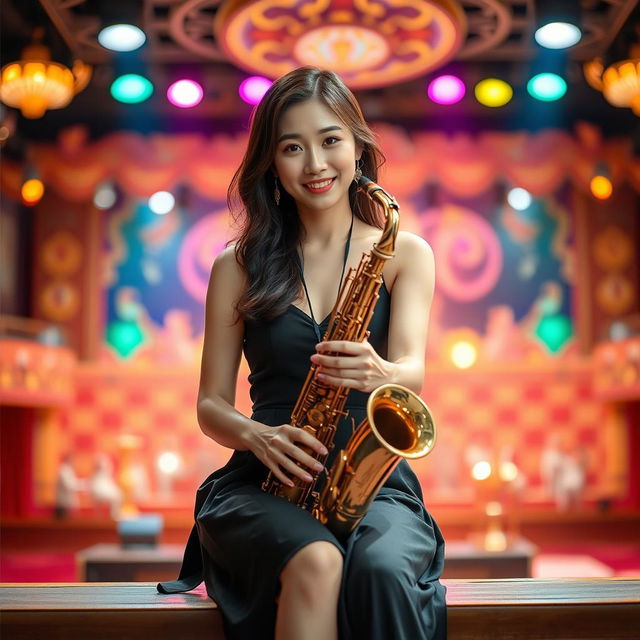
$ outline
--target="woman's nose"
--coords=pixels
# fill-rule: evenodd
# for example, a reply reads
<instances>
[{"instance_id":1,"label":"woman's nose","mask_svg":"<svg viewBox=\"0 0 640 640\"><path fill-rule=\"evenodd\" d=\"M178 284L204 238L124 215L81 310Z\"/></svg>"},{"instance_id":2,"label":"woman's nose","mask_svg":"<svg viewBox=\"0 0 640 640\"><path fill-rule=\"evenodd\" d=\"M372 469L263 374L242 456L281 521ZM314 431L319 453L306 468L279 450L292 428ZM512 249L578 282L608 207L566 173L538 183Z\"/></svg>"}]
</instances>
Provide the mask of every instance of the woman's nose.
<instances>
[{"instance_id":1,"label":"woman's nose","mask_svg":"<svg viewBox=\"0 0 640 640\"><path fill-rule=\"evenodd\" d=\"M306 163L305 171L309 173L317 173L321 171L327 167L326 160L323 151L315 149L310 149L307 156Z\"/></svg>"}]
</instances>

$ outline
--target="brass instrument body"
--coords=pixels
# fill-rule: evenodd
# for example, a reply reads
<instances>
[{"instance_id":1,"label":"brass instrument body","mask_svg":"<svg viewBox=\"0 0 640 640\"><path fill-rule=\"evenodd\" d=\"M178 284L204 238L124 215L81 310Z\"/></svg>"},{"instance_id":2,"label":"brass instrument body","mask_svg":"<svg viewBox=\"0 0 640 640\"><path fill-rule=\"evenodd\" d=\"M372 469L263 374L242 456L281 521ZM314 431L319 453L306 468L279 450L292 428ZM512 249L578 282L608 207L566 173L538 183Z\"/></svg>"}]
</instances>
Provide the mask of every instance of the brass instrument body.
<instances>
[{"instance_id":1,"label":"brass instrument body","mask_svg":"<svg viewBox=\"0 0 640 640\"><path fill-rule=\"evenodd\" d=\"M382 388L393 387L400 395L409 394L422 404L427 413L426 405L411 391L397 385L386 385L374 391L368 402L368 415L350 439L346 449L340 452L327 476L327 480L321 496L315 489L318 478L317 474L311 483L293 477L294 487L285 486L271 471L261 487L265 492L282 497L309 511L331 529L335 525L341 536L346 536L359 522L378 489L400 460L400 456L411 457L377 436L374 421L378 406L371 401ZM323 341L340 340L362 342L368 335L367 329L377 303L384 264L394 256L395 244L399 223L399 209L396 200L379 186L363 176L359 181L359 188L366 191L370 198L378 201L385 209L386 221L380 241L374 245L371 251L363 254L357 269L350 269L336 301ZM306 453L324 465L334 446L334 438L339 420L348 414L344 410L350 388L334 387L321 383L317 377L318 365L312 364L291 415L290 425L303 429L318 439L329 451L325 456L303 446ZM370 478L365 482L356 477L358 470L369 470L374 460L382 472L374 480ZM330 503L339 509L334 516L331 511ZM433 435L431 448L435 440L435 429L431 420ZM395 419L396 423L409 426L406 421ZM375 488L375 492L367 496L365 486L371 491ZM421 455L428 453L424 446ZM396 413L403 410L398 406Z\"/></svg>"},{"instance_id":2,"label":"brass instrument body","mask_svg":"<svg viewBox=\"0 0 640 640\"><path fill-rule=\"evenodd\" d=\"M314 515L340 539L348 537L366 513L372 500L402 458L415 459L427 455L435 445L436 430L429 408L416 394L401 385L387 384L379 387L370 395L367 404L367 417L361 422L344 449L337 456L322 492Z\"/></svg>"}]
</instances>

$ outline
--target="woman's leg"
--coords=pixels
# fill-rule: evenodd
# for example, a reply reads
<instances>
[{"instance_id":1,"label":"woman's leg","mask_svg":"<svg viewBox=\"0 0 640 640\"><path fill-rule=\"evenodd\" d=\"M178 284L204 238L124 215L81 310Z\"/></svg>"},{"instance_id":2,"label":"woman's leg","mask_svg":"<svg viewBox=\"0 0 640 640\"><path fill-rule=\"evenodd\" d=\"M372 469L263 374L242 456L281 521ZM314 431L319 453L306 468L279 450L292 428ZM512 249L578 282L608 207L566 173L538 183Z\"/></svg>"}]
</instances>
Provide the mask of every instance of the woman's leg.
<instances>
[{"instance_id":1,"label":"woman's leg","mask_svg":"<svg viewBox=\"0 0 640 640\"><path fill-rule=\"evenodd\" d=\"M446 637L446 618L444 589L438 580L443 564L443 546L440 532L425 512L423 518L420 505L402 504L403 496L397 495L386 497L378 495L349 544L347 564L344 573L344 598L340 612L341 630L348 629L349 633L344 635L351 640L440 640Z\"/></svg>"},{"instance_id":2,"label":"woman's leg","mask_svg":"<svg viewBox=\"0 0 640 640\"><path fill-rule=\"evenodd\" d=\"M281 591L279 596L275 635L276 640L338 640L337 620L337 605L341 581L343 565L342 554L335 545L324 541L318 541L305 546L288 561L281 573Z\"/></svg>"}]
</instances>

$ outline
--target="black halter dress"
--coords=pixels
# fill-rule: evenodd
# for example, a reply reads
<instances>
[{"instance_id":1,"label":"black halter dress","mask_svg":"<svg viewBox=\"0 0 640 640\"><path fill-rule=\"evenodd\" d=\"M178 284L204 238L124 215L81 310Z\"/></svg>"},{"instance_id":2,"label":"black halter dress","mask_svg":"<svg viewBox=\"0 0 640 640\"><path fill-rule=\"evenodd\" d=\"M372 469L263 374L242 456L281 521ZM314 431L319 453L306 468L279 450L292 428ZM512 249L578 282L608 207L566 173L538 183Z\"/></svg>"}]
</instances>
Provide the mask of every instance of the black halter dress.
<instances>
[{"instance_id":1,"label":"black halter dress","mask_svg":"<svg viewBox=\"0 0 640 640\"><path fill-rule=\"evenodd\" d=\"M439 582L444 560L444 542L438 526L424 507L419 482L405 459L400 462L379 492L362 521L344 544L337 540L328 529L307 512L281 498L264 493L260 488L268 469L249 451L235 451L227 464L208 477L197 491L195 511L196 523L189 538L179 579L157 585L161 594L192 590L204 580L208 593L221 608L227 640L270 640L274 634L280 573L289 559L304 546L317 541L331 542L344 554L344 570L338 611L340 640L426 640L446 638L445 588ZM249 378L254 420L273 426L287 423L307 373L317 340L311 317L292 304L284 314L270 323L245 322L244 352L251 370ZM353 430L365 416L367 394L352 390L347 400L348 417L341 421L327 466L346 443ZM384 283L371 321L369 343L386 359L390 296ZM319 324L323 334L329 320L328 316Z\"/></svg>"}]
</instances>

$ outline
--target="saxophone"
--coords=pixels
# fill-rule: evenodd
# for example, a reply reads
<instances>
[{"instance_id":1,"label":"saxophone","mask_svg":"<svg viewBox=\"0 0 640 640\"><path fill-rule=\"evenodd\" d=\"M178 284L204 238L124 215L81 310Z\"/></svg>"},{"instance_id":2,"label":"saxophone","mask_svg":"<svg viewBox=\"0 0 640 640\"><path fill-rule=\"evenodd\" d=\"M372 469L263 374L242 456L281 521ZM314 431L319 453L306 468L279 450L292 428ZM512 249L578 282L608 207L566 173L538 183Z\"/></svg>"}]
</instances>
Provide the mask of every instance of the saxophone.
<instances>
[{"instance_id":1,"label":"saxophone","mask_svg":"<svg viewBox=\"0 0 640 640\"><path fill-rule=\"evenodd\" d=\"M367 415L350 438L345 449L339 452L330 471L326 471L326 482L321 492L316 490L319 474L310 483L293 477L294 487L285 486L271 471L262 485L264 492L281 497L309 511L338 537L344 539L350 534L364 516L375 495L402 458L415 459L427 455L435 445L436 429L430 410L418 395L401 385L386 384L375 389L368 398ZM342 286L332 313L323 341L344 340L362 342L368 335L367 330L379 295L384 265L394 254L399 222L399 208L396 199L363 175L357 185L370 198L383 206L386 218L382 236L369 253L364 253L357 268L350 270ZM317 365L312 364L291 415L290 425L303 429L321 441L329 453L324 456L302 445L307 453L323 464L334 447L333 442L338 422L348 414L344 410L350 388L328 386L317 380Z\"/></svg>"}]
</instances>

